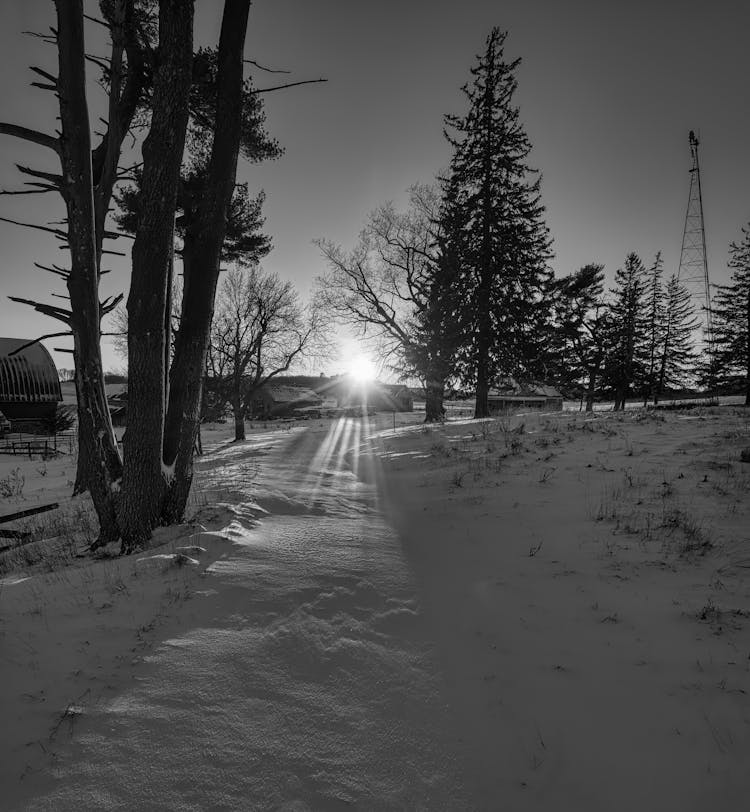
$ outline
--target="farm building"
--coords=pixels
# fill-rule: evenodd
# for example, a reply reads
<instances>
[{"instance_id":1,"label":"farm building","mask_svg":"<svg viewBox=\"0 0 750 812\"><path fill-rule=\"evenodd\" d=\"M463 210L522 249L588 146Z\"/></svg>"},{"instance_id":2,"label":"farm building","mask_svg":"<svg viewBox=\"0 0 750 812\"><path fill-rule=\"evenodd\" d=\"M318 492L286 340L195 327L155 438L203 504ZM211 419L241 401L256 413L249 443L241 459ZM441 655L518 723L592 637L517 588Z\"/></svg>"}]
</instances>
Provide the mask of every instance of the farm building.
<instances>
[{"instance_id":1,"label":"farm building","mask_svg":"<svg viewBox=\"0 0 750 812\"><path fill-rule=\"evenodd\" d=\"M48 420L54 417L58 403L62 401L62 395L56 367L47 349L38 342L29 345L27 340L15 338L0 338L0 409L10 421Z\"/></svg>"},{"instance_id":2,"label":"farm building","mask_svg":"<svg viewBox=\"0 0 750 812\"><path fill-rule=\"evenodd\" d=\"M563 399L561 393L551 386L536 383L520 384L512 380L504 383L500 388L490 391L488 398L488 405L491 413L522 408L535 408L550 411L563 411Z\"/></svg>"},{"instance_id":3,"label":"farm building","mask_svg":"<svg viewBox=\"0 0 750 812\"><path fill-rule=\"evenodd\" d=\"M367 406L373 410L404 412L413 412L413 396L409 388L401 384L384 384L376 382L370 385L367 402Z\"/></svg>"},{"instance_id":4,"label":"farm building","mask_svg":"<svg viewBox=\"0 0 750 812\"><path fill-rule=\"evenodd\" d=\"M271 385L277 387L301 388L314 392L322 401L320 406L323 410L357 408L365 406L372 411L413 411L413 395L409 388L401 384L382 384L376 381L358 382L345 375L330 378L323 376L301 376L279 376Z\"/></svg>"},{"instance_id":5,"label":"farm building","mask_svg":"<svg viewBox=\"0 0 750 812\"><path fill-rule=\"evenodd\" d=\"M310 412L323 407L323 398L309 388L274 384L267 384L260 389L253 400L250 411L252 417L263 419L278 417L291 417Z\"/></svg>"}]
</instances>

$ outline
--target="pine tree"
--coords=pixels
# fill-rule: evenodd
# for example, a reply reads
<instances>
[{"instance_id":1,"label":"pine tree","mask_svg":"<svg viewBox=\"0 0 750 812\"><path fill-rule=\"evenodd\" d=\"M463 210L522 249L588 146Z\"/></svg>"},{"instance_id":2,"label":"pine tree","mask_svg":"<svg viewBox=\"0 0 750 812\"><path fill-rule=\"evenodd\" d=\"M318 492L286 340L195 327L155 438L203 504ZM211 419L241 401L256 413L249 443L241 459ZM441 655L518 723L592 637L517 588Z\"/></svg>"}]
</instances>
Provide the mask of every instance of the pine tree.
<instances>
[{"instance_id":1,"label":"pine tree","mask_svg":"<svg viewBox=\"0 0 750 812\"><path fill-rule=\"evenodd\" d=\"M713 323L714 365L718 375L720 384L732 386L742 381L744 387L745 405L750 405L750 226L742 229L743 237L739 243L734 242L730 243L730 256L729 267L733 269L729 285L717 285L712 309Z\"/></svg>"},{"instance_id":2,"label":"pine tree","mask_svg":"<svg viewBox=\"0 0 750 812\"><path fill-rule=\"evenodd\" d=\"M443 420L445 413L443 405L446 382L455 375L456 355L464 340L464 330L460 282L466 233L463 210L456 205L456 186L450 178L443 182L443 192L439 212L432 223L433 261L424 284L424 299L415 310L409 329L410 340L405 352L405 360L410 370L426 383L425 422L437 422Z\"/></svg>"},{"instance_id":3,"label":"pine tree","mask_svg":"<svg viewBox=\"0 0 750 812\"><path fill-rule=\"evenodd\" d=\"M585 391L594 391L604 355L600 350L597 336L602 308L603 278L603 265L593 263L584 266L575 273L555 281L553 287L554 316L551 326L550 346L552 350L555 382L563 391L582 396Z\"/></svg>"},{"instance_id":4,"label":"pine tree","mask_svg":"<svg viewBox=\"0 0 750 812\"><path fill-rule=\"evenodd\" d=\"M540 178L530 179L532 172L526 161L532 147L519 119L519 108L512 103L517 86L515 72L521 60L505 61L503 50L506 34L494 27L487 39L485 52L471 70L472 82L462 87L470 108L464 116L445 115L446 136L453 149L450 172L457 185L456 205L463 209L462 219L470 228L464 248L462 282L465 319L471 324L471 338L463 357L464 379L475 382L476 396L475 417L488 416L488 392L492 381L502 374L520 376L538 373L543 366L543 350L539 328L546 318L545 288L550 278L547 262L550 256L550 238L542 217L544 209L540 199Z\"/></svg>"},{"instance_id":5,"label":"pine tree","mask_svg":"<svg viewBox=\"0 0 750 812\"><path fill-rule=\"evenodd\" d=\"M642 375L648 359L645 337L647 331L646 310L647 281L645 267L636 253L629 253L623 268L617 270L615 278L615 288L611 291L614 298L610 305L611 329L611 348L607 371L608 380L614 391L614 411L625 409L625 403L633 385Z\"/></svg>"},{"instance_id":6,"label":"pine tree","mask_svg":"<svg viewBox=\"0 0 750 812\"><path fill-rule=\"evenodd\" d=\"M694 315L690 292L679 281L674 273L667 282L665 296L663 326L657 360L658 372L652 392L653 402L657 404L666 387L681 388L686 386L697 361L697 353L694 346L693 337L699 322Z\"/></svg>"},{"instance_id":7,"label":"pine tree","mask_svg":"<svg viewBox=\"0 0 750 812\"><path fill-rule=\"evenodd\" d=\"M656 386L659 350L663 343L665 312L665 294L662 281L663 267L661 252L657 252L652 266L648 271L645 296L646 302L646 318L645 351L647 355L642 384L644 403L645 408L649 399L654 396Z\"/></svg>"}]
</instances>

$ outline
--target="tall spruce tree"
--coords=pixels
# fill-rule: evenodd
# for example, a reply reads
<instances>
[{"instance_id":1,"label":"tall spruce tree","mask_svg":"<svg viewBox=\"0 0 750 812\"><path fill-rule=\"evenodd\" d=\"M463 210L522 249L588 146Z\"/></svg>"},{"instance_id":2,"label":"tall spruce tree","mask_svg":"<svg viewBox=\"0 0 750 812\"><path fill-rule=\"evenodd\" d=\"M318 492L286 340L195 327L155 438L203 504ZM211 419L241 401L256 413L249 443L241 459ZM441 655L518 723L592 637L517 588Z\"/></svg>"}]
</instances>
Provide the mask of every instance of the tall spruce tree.
<instances>
[{"instance_id":1,"label":"tall spruce tree","mask_svg":"<svg viewBox=\"0 0 750 812\"><path fill-rule=\"evenodd\" d=\"M656 405L666 388L681 388L687 385L694 370L698 355L694 347L693 337L699 322L694 313L690 293L673 273L667 283L664 299L664 314L660 345L658 349L657 362L657 373L652 392L654 406Z\"/></svg>"},{"instance_id":2,"label":"tall spruce tree","mask_svg":"<svg viewBox=\"0 0 750 812\"><path fill-rule=\"evenodd\" d=\"M526 162L532 146L519 120L519 110L513 100L517 85L515 73L521 59L506 61L503 50L507 34L494 27L486 40L486 48L471 71L473 81L462 88L468 102L466 115L445 115L445 135L453 149L450 174L457 187L455 205L463 209L462 220L469 225L462 251L462 292L464 319L470 326L470 336L463 358L463 378L476 386L475 417L488 416L488 391L499 375L537 375L543 366L539 327L546 317L545 288L551 276L547 264L550 257L550 238L543 217L544 208L540 198L540 179Z\"/></svg>"},{"instance_id":3,"label":"tall spruce tree","mask_svg":"<svg viewBox=\"0 0 750 812\"><path fill-rule=\"evenodd\" d=\"M644 403L644 408L654 395L657 382L657 377L659 350L663 343L665 312L665 293L662 281L663 269L663 263L661 252L657 252L653 264L647 273L645 298L646 302L645 337L645 365L642 383Z\"/></svg>"},{"instance_id":4,"label":"tall spruce tree","mask_svg":"<svg viewBox=\"0 0 750 812\"><path fill-rule=\"evenodd\" d=\"M465 237L465 223L463 219L463 210L455 205L456 185L449 179L443 182L443 193L438 214L432 221L431 239L433 260L424 288L424 298L420 307L415 308L409 331L411 339L405 350L405 360L409 371L424 381L426 394L425 422L440 422L446 413L443 404L447 382L454 376L456 368L456 355L464 339L460 278L462 270L462 248Z\"/></svg>"},{"instance_id":5,"label":"tall spruce tree","mask_svg":"<svg viewBox=\"0 0 750 812\"><path fill-rule=\"evenodd\" d=\"M555 382L565 392L587 397L587 411L593 410L593 400L605 354L603 342L603 317L604 307L602 298L604 274L603 265L591 263L584 266L574 273L555 281L553 290L554 316L550 346L554 349Z\"/></svg>"},{"instance_id":6,"label":"tall spruce tree","mask_svg":"<svg viewBox=\"0 0 750 812\"><path fill-rule=\"evenodd\" d=\"M718 375L718 383L726 387L733 387L742 381L745 397L745 405L750 405L750 226L742 229L743 237L741 242L731 242L729 267L733 269L729 285L716 285L716 292L713 302L713 322L714 366Z\"/></svg>"},{"instance_id":7,"label":"tall spruce tree","mask_svg":"<svg viewBox=\"0 0 750 812\"><path fill-rule=\"evenodd\" d=\"M623 268L618 269L615 276L615 288L611 291L613 298L610 304L610 351L606 370L608 381L614 392L614 410L623 410L633 385L642 375L647 358L645 338L646 326L646 294L647 280L645 268L637 254L631 252L627 257Z\"/></svg>"}]
</instances>

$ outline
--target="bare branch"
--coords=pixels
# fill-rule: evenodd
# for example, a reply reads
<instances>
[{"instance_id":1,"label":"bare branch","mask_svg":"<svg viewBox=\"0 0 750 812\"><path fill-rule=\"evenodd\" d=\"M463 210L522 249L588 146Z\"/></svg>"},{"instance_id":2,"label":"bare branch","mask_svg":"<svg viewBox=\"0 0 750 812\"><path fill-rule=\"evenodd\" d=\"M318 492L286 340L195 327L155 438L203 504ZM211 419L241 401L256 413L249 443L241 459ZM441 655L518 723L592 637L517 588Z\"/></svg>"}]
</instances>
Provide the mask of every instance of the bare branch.
<instances>
[{"instance_id":1,"label":"bare branch","mask_svg":"<svg viewBox=\"0 0 750 812\"><path fill-rule=\"evenodd\" d=\"M289 74L292 72L288 70L278 69L273 69L260 65L257 61L250 59L244 59L243 63L252 65L263 71L270 73L278 73Z\"/></svg>"},{"instance_id":2,"label":"bare branch","mask_svg":"<svg viewBox=\"0 0 750 812\"><path fill-rule=\"evenodd\" d=\"M64 332L59 332L47 334L41 336L23 344L9 353L9 357L15 355L21 352L25 349L46 339L58 337L62 337L73 336L69 330ZM65 351L72 352L72 350L60 350Z\"/></svg>"},{"instance_id":3,"label":"bare branch","mask_svg":"<svg viewBox=\"0 0 750 812\"><path fill-rule=\"evenodd\" d=\"M23 195L42 194L57 190L51 186L46 188L41 188L21 190L0 190L0 194L5 196L10 195Z\"/></svg>"},{"instance_id":4,"label":"bare branch","mask_svg":"<svg viewBox=\"0 0 750 812\"><path fill-rule=\"evenodd\" d=\"M55 137L23 126L0 122L0 134L4 134L19 138L48 148L53 150L56 154L60 155L59 139Z\"/></svg>"},{"instance_id":5,"label":"bare branch","mask_svg":"<svg viewBox=\"0 0 750 812\"><path fill-rule=\"evenodd\" d=\"M38 32L28 31L21 31L22 34L43 40L47 44L56 44L57 40L57 33L55 29L51 28L49 29L54 33L50 34L46 34Z\"/></svg>"},{"instance_id":6,"label":"bare branch","mask_svg":"<svg viewBox=\"0 0 750 812\"><path fill-rule=\"evenodd\" d=\"M103 234L104 237L110 239L117 239L123 237L129 239L135 239L135 235L133 235L123 232L108 231L104 231Z\"/></svg>"},{"instance_id":7,"label":"bare branch","mask_svg":"<svg viewBox=\"0 0 750 812\"><path fill-rule=\"evenodd\" d=\"M30 66L30 70L45 79L51 84L56 87L57 85L58 78L52 74L36 66Z\"/></svg>"},{"instance_id":8,"label":"bare branch","mask_svg":"<svg viewBox=\"0 0 750 812\"><path fill-rule=\"evenodd\" d=\"M260 94L307 84L327 82L329 80L325 78L320 78L316 79L299 81L267 88L257 89L251 91L256 94Z\"/></svg>"},{"instance_id":9,"label":"bare branch","mask_svg":"<svg viewBox=\"0 0 750 812\"><path fill-rule=\"evenodd\" d=\"M51 173L33 169L19 164L16 164L18 171L31 177L40 178L51 184L56 188L60 188L62 184L62 176Z\"/></svg>"},{"instance_id":10,"label":"bare branch","mask_svg":"<svg viewBox=\"0 0 750 812\"><path fill-rule=\"evenodd\" d=\"M12 301L30 306L36 311L44 315L50 316L69 325L72 313L69 310L51 305L19 297L9 296L8 298Z\"/></svg>"},{"instance_id":11,"label":"bare branch","mask_svg":"<svg viewBox=\"0 0 750 812\"><path fill-rule=\"evenodd\" d=\"M46 232L54 235L61 239L67 241L68 237L67 233L60 230L36 224L25 223L8 218L0 217L0 221Z\"/></svg>"},{"instance_id":12,"label":"bare branch","mask_svg":"<svg viewBox=\"0 0 750 812\"><path fill-rule=\"evenodd\" d=\"M84 57L86 61L90 62L100 68L104 73L108 75L111 70L111 66L106 61L102 59L89 54L86 54Z\"/></svg>"},{"instance_id":13,"label":"bare branch","mask_svg":"<svg viewBox=\"0 0 750 812\"><path fill-rule=\"evenodd\" d=\"M100 316L104 316L116 308L120 304L124 297L125 296L121 293L113 297L109 297L100 303Z\"/></svg>"},{"instance_id":14,"label":"bare branch","mask_svg":"<svg viewBox=\"0 0 750 812\"><path fill-rule=\"evenodd\" d=\"M88 20L101 26L109 30L110 26L103 20L84 13L83 15L84 19Z\"/></svg>"},{"instance_id":15,"label":"bare branch","mask_svg":"<svg viewBox=\"0 0 750 812\"><path fill-rule=\"evenodd\" d=\"M62 277L62 278L67 279L70 274L70 271L53 264L50 266L46 266L41 264L37 262L34 262L35 267L49 272Z\"/></svg>"}]
</instances>

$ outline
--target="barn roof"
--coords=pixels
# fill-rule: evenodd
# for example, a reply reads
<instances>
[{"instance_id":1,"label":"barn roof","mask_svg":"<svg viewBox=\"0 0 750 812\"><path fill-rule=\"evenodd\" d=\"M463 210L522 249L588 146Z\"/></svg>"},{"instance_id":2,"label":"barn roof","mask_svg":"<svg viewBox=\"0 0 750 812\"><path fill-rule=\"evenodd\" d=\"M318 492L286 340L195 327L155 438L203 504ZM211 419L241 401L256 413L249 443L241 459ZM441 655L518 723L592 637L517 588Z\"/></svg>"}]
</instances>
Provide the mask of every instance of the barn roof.
<instances>
[{"instance_id":1,"label":"barn roof","mask_svg":"<svg viewBox=\"0 0 750 812\"><path fill-rule=\"evenodd\" d=\"M321 402L322 398L311 389L302 387L271 385L267 385L265 388L271 400L276 403L292 403L300 401L304 401Z\"/></svg>"},{"instance_id":2,"label":"barn roof","mask_svg":"<svg viewBox=\"0 0 750 812\"><path fill-rule=\"evenodd\" d=\"M62 400L60 386L56 367L49 353L43 345L37 342L24 347L29 341L24 339L0 337L0 402L15 403L24 403L57 402Z\"/></svg>"}]
</instances>

